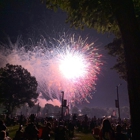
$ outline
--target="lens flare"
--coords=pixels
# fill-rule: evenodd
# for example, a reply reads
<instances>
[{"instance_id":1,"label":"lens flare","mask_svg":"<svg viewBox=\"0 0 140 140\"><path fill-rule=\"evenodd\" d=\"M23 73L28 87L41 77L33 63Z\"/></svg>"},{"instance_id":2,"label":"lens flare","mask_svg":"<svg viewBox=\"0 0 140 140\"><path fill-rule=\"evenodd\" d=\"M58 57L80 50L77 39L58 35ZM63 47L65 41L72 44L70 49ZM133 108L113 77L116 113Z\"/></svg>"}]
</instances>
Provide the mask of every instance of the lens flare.
<instances>
[{"instance_id":1,"label":"lens flare","mask_svg":"<svg viewBox=\"0 0 140 140\"><path fill-rule=\"evenodd\" d=\"M98 49L94 47L94 43L87 44L87 39L83 40L80 36L77 40L74 36L70 37L68 36L64 36L57 39L47 40L43 38L35 44L31 43L24 45L23 42L18 40L15 44L10 43L9 45L0 45L0 67L4 67L8 63L15 65L21 65L31 73L31 75L35 76L38 83L38 91L46 100L51 99L58 99L61 103L61 95L62 97L61 91L65 92L64 98L68 101L69 104L85 101L89 102L88 99L91 98L96 86L97 76L99 74L101 65L102 65L101 59L101 55L98 53Z\"/></svg>"}]
</instances>

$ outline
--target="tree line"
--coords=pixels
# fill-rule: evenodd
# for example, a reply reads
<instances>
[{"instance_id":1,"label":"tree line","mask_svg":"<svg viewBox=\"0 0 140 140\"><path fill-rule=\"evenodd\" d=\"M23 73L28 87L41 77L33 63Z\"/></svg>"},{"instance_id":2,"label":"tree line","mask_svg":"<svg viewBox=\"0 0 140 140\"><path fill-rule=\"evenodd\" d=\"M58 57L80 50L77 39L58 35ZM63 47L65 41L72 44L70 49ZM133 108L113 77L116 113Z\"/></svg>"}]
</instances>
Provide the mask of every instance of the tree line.
<instances>
[{"instance_id":1,"label":"tree line","mask_svg":"<svg viewBox=\"0 0 140 140\"><path fill-rule=\"evenodd\" d=\"M29 106L25 105L21 107L14 112L15 116L16 115L24 114L22 115L29 116L31 114L35 114L40 117L44 116L47 117L60 117L61 113L61 107L52 105L53 104L47 104L43 107L42 107L38 104L36 104L36 105L30 108ZM104 107L105 108L93 107L86 107L86 106L80 109L78 107L74 106L68 110L71 115L76 114L79 116L88 115L88 117L93 118L95 115L97 118L101 118L105 116L108 117L112 117L112 116L117 119L118 119L118 112L117 108L109 107L110 108ZM126 119L130 119L130 108L128 106L124 106L120 108L121 119L128 118ZM66 110L64 107L64 115L66 115Z\"/></svg>"}]
</instances>

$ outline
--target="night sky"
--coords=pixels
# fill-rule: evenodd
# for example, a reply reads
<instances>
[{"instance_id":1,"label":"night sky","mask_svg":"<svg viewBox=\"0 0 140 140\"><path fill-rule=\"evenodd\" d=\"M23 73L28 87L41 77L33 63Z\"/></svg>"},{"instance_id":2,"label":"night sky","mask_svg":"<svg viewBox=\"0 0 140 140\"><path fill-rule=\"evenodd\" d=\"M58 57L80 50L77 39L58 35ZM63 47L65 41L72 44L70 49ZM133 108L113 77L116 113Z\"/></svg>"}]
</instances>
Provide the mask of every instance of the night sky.
<instances>
[{"instance_id":1,"label":"night sky","mask_svg":"<svg viewBox=\"0 0 140 140\"><path fill-rule=\"evenodd\" d=\"M114 36L113 35L105 34L101 34L92 29L86 29L82 31L81 30L77 30L73 28L70 28L70 25L65 23L65 20L67 16L63 11L59 10L56 12L46 9L45 4L41 4L39 0L11 0L6 0L2 2L0 2L0 41L6 43L7 41L7 35L13 41L11 42L15 42L18 36L22 36L22 38L26 43L26 41L29 37L34 39L35 41L39 39L40 35L42 35L48 37L53 37L57 36L57 34L65 32L68 34L74 34L79 35L84 38L89 37L89 39L93 42L95 42L95 46L96 46L100 49L99 53L103 55L102 59L104 63L104 64L101 68L101 72L98 76L96 91L93 95L93 99L89 103L83 102L82 106L96 107L94 106L103 107L115 107L116 91L116 86L120 83L122 84L119 88L120 106L128 106L128 96L127 85L125 81L119 78L119 76L116 72L115 70L111 70L110 68L115 64L115 58L108 55L106 50L103 47L112 41Z\"/></svg>"}]
</instances>

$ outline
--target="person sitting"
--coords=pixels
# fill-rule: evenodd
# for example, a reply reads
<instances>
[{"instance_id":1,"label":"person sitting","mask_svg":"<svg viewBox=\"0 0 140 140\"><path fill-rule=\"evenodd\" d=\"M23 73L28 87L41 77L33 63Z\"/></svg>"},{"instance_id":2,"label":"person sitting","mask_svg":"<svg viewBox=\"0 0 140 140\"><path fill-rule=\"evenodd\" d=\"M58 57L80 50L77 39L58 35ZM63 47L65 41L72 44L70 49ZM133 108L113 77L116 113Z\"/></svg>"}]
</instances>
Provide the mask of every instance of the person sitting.
<instances>
[{"instance_id":1,"label":"person sitting","mask_svg":"<svg viewBox=\"0 0 140 140\"><path fill-rule=\"evenodd\" d=\"M99 134L100 130L99 127L94 127L93 132L93 136L95 139L99 139Z\"/></svg>"},{"instance_id":2,"label":"person sitting","mask_svg":"<svg viewBox=\"0 0 140 140\"><path fill-rule=\"evenodd\" d=\"M5 132L6 130L6 126L3 121L4 120L0 120L0 131L4 130Z\"/></svg>"},{"instance_id":3,"label":"person sitting","mask_svg":"<svg viewBox=\"0 0 140 140\"><path fill-rule=\"evenodd\" d=\"M24 138L23 139L24 135L23 137L24 133L23 127L24 126L20 125L18 130L16 132L15 136L13 140L23 140Z\"/></svg>"},{"instance_id":4,"label":"person sitting","mask_svg":"<svg viewBox=\"0 0 140 140\"><path fill-rule=\"evenodd\" d=\"M6 131L2 130L0 133L0 140L13 140L8 136L6 136Z\"/></svg>"}]
</instances>

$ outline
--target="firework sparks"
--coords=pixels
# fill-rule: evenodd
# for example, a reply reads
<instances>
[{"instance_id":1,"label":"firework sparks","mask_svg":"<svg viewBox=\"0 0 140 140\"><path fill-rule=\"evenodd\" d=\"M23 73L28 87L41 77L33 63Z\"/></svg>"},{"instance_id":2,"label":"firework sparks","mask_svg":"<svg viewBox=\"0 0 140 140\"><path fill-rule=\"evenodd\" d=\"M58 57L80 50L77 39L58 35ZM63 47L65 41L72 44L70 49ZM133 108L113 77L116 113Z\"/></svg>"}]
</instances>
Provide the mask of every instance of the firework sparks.
<instances>
[{"instance_id":1,"label":"firework sparks","mask_svg":"<svg viewBox=\"0 0 140 140\"><path fill-rule=\"evenodd\" d=\"M86 75L86 66L87 68L85 61L84 63L84 59L81 55L71 54L70 53L66 54L63 58L63 59L60 60L60 64L59 67L62 72L66 78L71 79L75 79L83 76Z\"/></svg>"},{"instance_id":2,"label":"firework sparks","mask_svg":"<svg viewBox=\"0 0 140 140\"><path fill-rule=\"evenodd\" d=\"M4 67L8 63L15 65L21 65L31 73L31 75L35 76L38 83L38 91L47 99L57 99L61 102L61 91L65 91L65 98L69 103L76 102L80 102L84 100L88 102L88 98L91 97L96 85L97 77L100 71L100 67L102 64L100 60L101 55L98 54L98 50L94 47L94 43L87 44L87 40L83 40L80 36L77 41L73 35L71 38L63 37L58 40L54 39L51 43L47 43L46 40L41 40L35 45L31 44L28 48L20 43L16 43L8 48L8 47L1 46L0 57L0 67ZM48 45L45 44L50 44ZM31 49L26 49L29 48Z\"/></svg>"}]
</instances>

